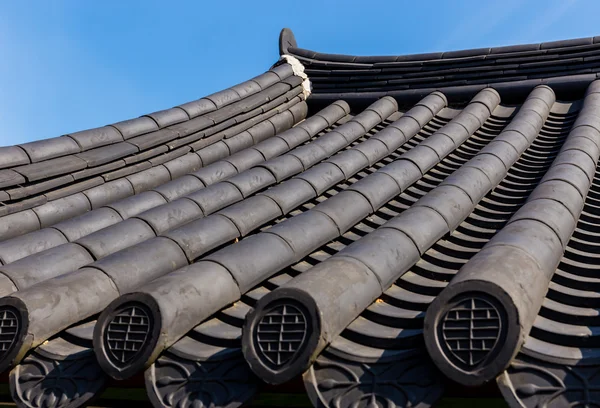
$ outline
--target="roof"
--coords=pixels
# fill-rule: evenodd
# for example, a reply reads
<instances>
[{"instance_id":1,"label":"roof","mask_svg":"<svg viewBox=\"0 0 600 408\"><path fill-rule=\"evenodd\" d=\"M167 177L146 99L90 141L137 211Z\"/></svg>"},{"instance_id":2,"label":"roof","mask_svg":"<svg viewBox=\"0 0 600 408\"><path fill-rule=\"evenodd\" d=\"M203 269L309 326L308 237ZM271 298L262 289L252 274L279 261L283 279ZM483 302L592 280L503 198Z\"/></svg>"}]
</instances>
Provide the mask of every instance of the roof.
<instances>
[{"instance_id":1,"label":"roof","mask_svg":"<svg viewBox=\"0 0 600 408\"><path fill-rule=\"evenodd\" d=\"M508 405L516 407L591 405L600 402L597 313L600 182L600 88L595 66L596 38L541 44L400 57L353 57L315 53L298 48L292 32L284 28L280 37L281 60L265 73L239 85L180 106L100 128L0 149L0 371L10 371L11 394L18 406L82 407L100 394L110 379L122 380L143 374L147 396L155 407L205 405L234 407L250 401L265 384L280 384L300 377L314 406L372 406L425 407L435 405L453 382L472 387L495 381Z\"/></svg>"},{"instance_id":2,"label":"roof","mask_svg":"<svg viewBox=\"0 0 600 408\"><path fill-rule=\"evenodd\" d=\"M349 102L355 103L387 95L395 97L403 104L413 103L438 89L455 102L460 101L467 102L477 91L490 87L498 91L506 102L518 103L524 99L532 88L538 85L549 85L561 99L575 99L580 98L590 82L598 78L600 73L600 36L542 43L396 56L357 56L322 53L299 48L291 30L283 29L280 38L280 52L294 56L304 65L313 85L313 102L342 97Z\"/></svg>"}]
</instances>

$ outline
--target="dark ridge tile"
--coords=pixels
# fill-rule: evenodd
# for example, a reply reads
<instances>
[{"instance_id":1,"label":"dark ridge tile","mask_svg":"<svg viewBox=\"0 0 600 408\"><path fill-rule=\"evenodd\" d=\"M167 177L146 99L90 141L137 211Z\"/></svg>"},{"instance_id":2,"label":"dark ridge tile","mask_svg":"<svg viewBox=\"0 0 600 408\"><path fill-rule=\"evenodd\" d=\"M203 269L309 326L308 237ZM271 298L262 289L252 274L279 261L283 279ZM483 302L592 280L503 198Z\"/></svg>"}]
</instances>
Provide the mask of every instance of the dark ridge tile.
<instances>
[{"instance_id":1,"label":"dark ridge tile","mask_svg":"<svg viewBox=\"0 0 600 408\"><path fill-rule=\"evenodd\" d=\"M217 252L206 257L206 260L218 263L227 269L232 275L239 286L242 293L247 291L259 283L262 279L266 270L279 270L296 257L289 245L281 238L273 234L260 234L241 241L235 245L229 246Z\"/></svg>"},{"instance_id":2,"label":"dark ridge tile","mask_svg":"<svg viewBox=\"0 0 600 408\"><path fill-rule=\"evenodd\" d=\"M276 181L272 173L264 168L256 167L245 171L226 180L226 182L230 183L236 186L241 193L246 198L258 191L263 189L275 183Z\"/></svg>"},{"instance_id":3,"label":"dark ridge tile","mask_svg":"<svg viewBox=\"0 0 600 408\"><path fill-rule=\"evenodd\" d=\"M76 243L87 249L93 255L96 260L100 259L154 237L156 237L151 227L145 222L138 219L132 218L120 222L81 238L76 241Z\"/></svg>"},{"instance_id":4,"label":"dark ridge tile","mask_svg":"<svg viewBox=\"0 0 600 408\"><path fill-rule=\"evenodd\" d=\"M300 214L296 216L284 223L278 224L272 227L268 230L269 234L273 234L283 239L292 249L295 255L295 260L299 260L312 252L315 247L323 245L330 241L331 237L338 235L338 229L332 219L322 213L313 211Z\"/></svg>"},{"instance_id":5,"label":"dark ridge tile","mask_svg":"<svg viewBox=\"0 0 600 408\"><path fill-rule=\"evenodd\" d=\"M227 145L232 155L250 147L254 144L254 140L249 132L244 131L239 133L232 137L228 137L222 140Z\"/></svg>"},{"instance_id":6,"label":"dark ridge tile","mask_svg":"<svg viewBox=\"0 0 600 408\"><path fill-rule=\"evenodd\" d=\"M401 56L396 57L395 62L401 62L424 61L441 59L443 55L443 52L434 52L430 53L425 53L409 55Z\"/></svg>"},{"instance_id":7,"label":"dark ridge tile","mask_svg":"<svg viewBox=\"0 0 600 408\"><path fill-rule=\"evenodd\" d=\"M256 225L262 225L282 215L281 209L273 200L266 196L253 196L241 202L219 211L218 214L225 216L235 224L241 236L245 236L257 228Z\"/></svg>"},{"instance_id":8,"label":"dark ridge tile","mask_svg":"<svg viewBox=\"0 0 600 408\"><path fill-rule=\"evenodd\" d=\"M164 162L164 166L168 169L172 180L182 176L188 173L196 171L202 167L202 161L199 156L195 153L188 153L178 157Z\"/></svg>"},{"instance_id":9,"label":"dark ridge tile","mask_svg":"<svg viewBox=\"0 0 600 408\"><path fill-rule=\"evenodd\" d=\"M593 38L578 38L580 39L563 40L550 42L540 43L540 49L548 49L568 47L583 45L588 45L593 44Z\"/></svg>"},{"instance_id":10,"label":"dark ridge tile","mask_svg":"<svg viewBox=\"0 0 600 408\"><path fill-rule=\"evenodd\" d=\"M167 183L158 186L152 189L157 192L170 201L204 188L204 184L196 177L192 175L184 175Z\"/></svg>"},{"instance_id":11,"label":"dark ridge tile","mask_svg":"<svg viewBox=\"0 0 600 408\"><path fill-rule=\"evenodd\" d=\"M17 236L26 234L29 232L34 231L40 228L40 224L39 219L33 210L27 210L1 217L0 218L0 241L4 241Z\"/></svg>"},{"instance_id":12,"label":"dark ridge tile","mask_svg":"<svg viewBox=\"0 0 600 408\"><path fill-rule=\"evenodd\" d=\"M0 147L0 168L14 167L20 165L29 164L30 162L29 156L27 154L23 149L17 146L8 146L6 147Z\"/></svg>"},{"instance_id":13,"label":"dark ridge tile","mask_svg":"<svg viewBox=\"0 0 600 408\"><path fill-rule=\"evenodd\" d=\"M165 183L171 180L169 172L163 165L160 165L126 177L131 183L134 189L135 194L145 191L157 186Z\"/></svg>"},{"instance_id":14,"label":"dark ridge tile","mask_svg":"<svg viewBox=\"0 0 600 408\"><path fill-rule=\"evenodd\" d=\"M202 210L205 215L210 214L227 206L243 200L243 197L239 189L232 184L224 182L208 186L205 188L188 195L187 198L194 201Z\"/></svg>"},{"instance_id":15,"label":"dark ridge tile","mask_svg":"<svg viewBox=\"0 0 600 408\"><path fill-rule=\"evenodd\" d=\"M569 89L570 87L581 86L585 86L596 79L596 74L581 74L583 75L561 76L557 76L549 78L545 78L541 80L541 83L549 86L557 90L557 92L563 89Z\"/></svg>"},{"instance_id":16,"label":"dark ridge tile","mask_svg":"<svg viewBox=\"0 0 600 408\"><path fill-rule=\"evenodd\" d=\"M232 164L237 170L239 172L243 171L261 163L264 162L264 158L262 154L256 150L252 149L246 149L241 151L223 159L224 160Z\"/></svg>"},{"instance_id":17,"label":"dark ridge tile","mask_svg":"<svg viewBox=\"0 0 600 408\"><path fill-rule=\"evenodd\" d=\"M339 54L323 53L317 52L319 53L315 53L311 59L323 61L333 62L346 63L353 63L356 57L349 55ZM366 66L368 64L363 64Z\"/></svg>"},{"instance_id":18,"label":"dark ridge tile","mask_svg":"<svg viewBox=\"0 0 600 408\"><path fill-rule=\"evenodd\" d=\"M119 131L115 128L110 126L103 127L71 133L68 136L75 140L80 147L82 151L84 151L95 148L116 143L123 141L123 137Z\"/></svg>"},{"instance_id":19,"label":"dark ridge tile","mask_svg":"<svg viewBox=\"0 0 600 408\"><path fill-rule=\"evenodd\" d=\"M271 71L268 71L252 79L254 80L263 90L273 85L279 81L280 79L278 75Z\"/></svg>"},{"instance_id":20,"label":"dark ridge tile","mask_svg":"<svg viewBox=\"0 0 600 408\"><path fill-rule=\"evenodd\" d=\"M80 246L75 244L68 243L66 244L57 246L21 259L0 268L0 272L11 278L19 289L23 290L35 284L62 274L73 272L79 268L95 261L86 250Z\"/></svg>"},{"instance_id":21,"label":"dark ridge tile","mask_svg":"<svg viewBox=\"0 0 600 408\"><path fill-rule=\"evenodd\" d=\"M298 46L294 46L289 48L288 47L288 52L293 55L299 56L312 59L316 56L316 52L296 47Z\"/></svg>"},{"instance_id":22,"label":"dark ridge tile","mask_svg":"<svg viewBox=\"0 0 600 408\"><path fill-rule=\"evenodd\" d=\"M41 228L49 227L57 223L77 216L91 210L90 200L82 193L78 193L73 195L52 201L33 209L39 218L40 220Z\"/></svg>"},{"instance_id":23,"label":"dark ridge tile","mask_svg":"<svg viewBox=\"0 0 600 408\"><path fill-rule=\"evenodd\" d=\"M135 217L144 221L151 226L156 234L162 234L168 231L181 226L203 216L203 212L195 202L185 197L146 211Z\"/></svg>"},{"instance_id":24,"label":"dark ridge tile","mask_svg":"<svg viewBox=\"0 0 600 408\"><path fill-rule=\"evenodd\" d=\"M26 257L31 254L36 253L49 248L56 247L67 242L66 238L57 230L50 228L46 228L41 230L35 231L25 235L0 243L0 258L4 265Z\"/></svg>"},{"instance_id":25,"label":"dark ridge tile","mask_svg":"<svg viewBox=\"0 0 600 408\"><path fill-rule=\"evenodd\" d=\"M371 206L364 196L354 191L344 191L320 203L314 209L329 216L335 223L342 234L361 220L366 217L372 210Z\"/></svg>"},{"instance_id":26,"label":"dark ridge tile","mask_svg":"<svg viewBox=\"0 0 600 408\"><path fill-rule=\"evenodd\" d=\"M238 84L230 88L235 91L242 99L259 92L263 89L261 87L255 80L251 80Z\"/></svg>"},{"instance_id":27,"label":"dark ridge tile","mask_svg":"<svg viewBox=\"0 0 600 408\"><path fill-rule=\"evenodd\" d=\"M110 125L118 130L122 135L125 140L143 134L158 130L158 126L154 120L148 117L141 117L138 118L127 120Z\"/></svg>"},{"instance_id":28,"label":"dark ridge tile","mask_svg":"<svg viewBox=\"0 0 600 408\"><path fill-rule=\"evenodd\" d=\"M91 203L93 209L95 209L128 197L133 195L134 191L132 185L128 180L124 178L104 183L105 184L86 190L84 193Z\"/></svg>"},{"instance_id":29,"label":"dark ridge tile","mask_svg":"<svg viewBox=\"0 0 600 408\"><path fill-rule=\"evenodd\" d=\"M492 47L489 54L516 54L518 53L522 55L533 55L530 53L540 50L540 44L528 44L524 45L503 46L499 47Z\"/></svg>"},{"instance_id":30,"label":"dark ridge tile","mask_svg":"<svg viewBox=\"0 0 600 408\"><path fill-rule=\"evenodd\" d=\"M368 167L369 161L365 155L358 150L354 149L346 151L342 154L335 155L326 160L327 162L332 163L339 167L344 174L345 178L349 178L358 171L363 168Z\"/></svg>"},{"instance_id":31,"label":"dark ridge tile","mask_svg":"<svg viewBox=\"0 0 600 408\"><path fill-rule=\"evenodd\" d=\"M48 160L53 158L77 153L81 150L78 144L71 138L67 136L58 137L31 142L18 145L21 148L27 153L32 163Z\"/></svg>"},{"instance_id":32,"label":"dark ridge tile","mask_svg":"<svg viewBox=\"0 0 600 408\"><path fill-rule=\"evenodd\" d=\"M186 111L178 107L175 107L170 109L159 111L150 114L144 115L153 119L159 126L161 128L171 125L189 120L190 118Z\"/></svg>"},{"instance_id":33,"label":"dark ridge tile","mask_svg":"<svg viewBox=\"0 0 600 408\"><path fill-rule=\"evenodd\" d=\"M227 178L237 174L237 169L233 165L228 162L224 161L219 161L207 166L206 166L193 173L192 174L201 180L205 185L209 185Z\"/></svg>"},{"instance_id":34,"label":"dark ridge tile","mask_svg":"<svg viewBox=\"0 0 600 408\"><path fill-rule=\"evenodd\" d=\"M216 216L204 218L194 221L172 231L166 232L163 236L167 237L177 244L185 253L189 261L193 261L200 256L226 243L230 242L239 236L239 231L229 219L220 215L214 215Z\"/></svg>"},{"instance_id":35,"label":"dark ridge tile","mask_svg":"<svg viewBox=\"0 0 600 408\"><path fill-rule=\"evenodd\" d=\"M92 233L96 232L115 224L119 223L123 219L114 209L104 207L106 208L98 208L93 211L88 212L84 214L53 225L53 228L58 230L66 237L69 242L73 242Z\"/></svg>"},{"instance_id":36,"label":"dark ridge tile","mask_svg":"<svg viewBox=\"0 0 600 408\"><path fill-rule=\"evenodd\" d=\"M293 71L291 65L287 63L283 63L272 67L270 71L276 74L282 81L289 77L293 75Z\"/></svg>"},{"instance_id":37,"label":"dark ridge tile","mask_svg":"<svg viewBox=\"0 0 600 408\"><path fill-rule=\"evenodd\" d=\"M92 267L99 269L111 278L120 293L126 293L132 290L144 282L149 281L187 265L188 261L180 247L170 239L162 237L157 237L113 254L91 264Z\"/></svg>"},{"instance_id":38,"label":"dark ridge tile","mask_svg":"<svg viewBox=\"0 0 600 408\"><path fill-rule=\"evenodd\" d=\"M391 177L383 173L375 173L370 177L359 181L347 189L349 191L356 191L367 198L373 209L373 211L381 206L382 204L387 202L400 193L399 187L396 181Z\"/></svg>"},{"instance_id":39,"label":"dark ridge tile","mask_svg":"<svg viewBox=\"0 0 600 408\"><path fill-rule=\"evenodd\" d=\"M240 97L236 91L232 89L225 89L227 90L220 91L205 97L205 99L209 100L214 103L215 106L219 109L234 102L239 101Z\"/></svg>"},{"instance_id":40,"label":"dark ridge tile","mask_svg":"<svg viewBox=\"0 0 600 408\"><path fill-rule=\"evenodd\" d=\"M298 158L290 154L289 154L278 157L276 157L265 162L258 164L258 166L267 169L275 178L278 183L290 177L303 171L304 167Z\"/></svg>"},{"instance_id":41,"label":"dark ridge tile","mask_svg":"<svg viewBox=\"0 0 600 408\"><path fill-rule=\"evenodd\" d=\"M106 206L113 209L118 212L123 219L127 219L137 215L147 210L157 207L166 203L165 198L158 193L153 191L146 191L117 201L113 201L105 205Z\"/></svg>"},{"instance_id":42,"label":"dark ridge tile","mask_svg":"<svg viewBox=\"0 0 600 408\"><path fill-rule=\"evenodd\" d=\"M222 142L217 142L207 146L206 146L197 150L196 153L200 158L202 160L203 166L207 166L229 155L229 150L226 144Z\"/></svg>"},{"instance_id":43,"label":"dark ridge tile","mask_svg":"<svg viewBox=\"0 0 600 408\"><path fill-rule=\"evenodd\" d=\"M359 63L372 64L382 62L386 62L393 61L397 58L394 56L357 56L354 58L354 62Z\"/></svg>"},{"instance_id":44,"label":"dark ridge tile","mask_svg":"<svg viewBox=\"0 0 600 408\"><path fill-rule=\"evenodd\" d=\"M177 106L184 110L188 114L189 118L194 118L201 115L206 113L211 112L217 109L216 105L211 101L207 99L203 98L196 101L194 101Z\"/></svg>"},{"instance_id":45,"label":"dark ridge tile","mask_svg":"<svg viewBox=\"0 0 600 408\"><path fill-rule=\"evenodd\" d=\"M261 193L259 193L272 199L277 203L284 213L287 213L296 208L300 205L309 200L316 197L316 193L313 187L307 182L301 179L294 178Z\"/></svg>"},{"instance_id":46,"label":"dark ridge tile","mask_svg":"<svg viewBox=\"0 0 600 408\"><path fill-rule=\"evenodd\" d=\"M307 141L310 137L304 130L300 129L296 132L294 128L292 133L286 133L285 135L270 137L262 141L253 147L258 151L268 160L288 151L299 144ZM264 129L274 132L273 126L269 123L268 127Z\"/></svg>"},{"instance_id":47,"label":"dark ridge tile","mask_svg":"<svg viewBox=\"0 0 600 408\"><path fill-rule=\"evenodd\" d=\"M483 56L489 54L492 48L478 48L480 49L461 50L457 51L443 52L442 59L462 58L467 57L479 56Z\"/></svg>"},{"instance_id":48,"label":"dark ridge tile","mask_svg":"<svg viewBox=\"0 0 600 408\"><path fill-rule=\"evenodd\" d=\"M345 175L339 167L334 164L325 162L311 168L296 176L296 178L306 181L311 185L318 195L320 195L325 191L329 189L331 185L335 185L345 179Z\"/></svg>"}]
</instances>

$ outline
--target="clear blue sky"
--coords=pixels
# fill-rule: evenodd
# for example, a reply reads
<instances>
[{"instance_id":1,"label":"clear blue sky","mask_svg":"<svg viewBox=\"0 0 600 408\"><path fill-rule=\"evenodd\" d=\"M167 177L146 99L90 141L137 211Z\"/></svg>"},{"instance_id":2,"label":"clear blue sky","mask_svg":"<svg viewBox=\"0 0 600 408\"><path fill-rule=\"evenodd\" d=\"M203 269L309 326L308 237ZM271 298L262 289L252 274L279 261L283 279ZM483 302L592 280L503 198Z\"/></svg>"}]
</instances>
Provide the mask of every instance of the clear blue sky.
<instances>
[{"instance_id":1,"label":"clear blue sky","mask_svg":"<svg viewBox=\"0 0 600 408\"><path fill-rule=\"evenodd\" d=\"M252 1L248 0L144 1L113 0L91 1L0 1L0 145L7 145L51 137L131 118L193 100L262 73L278 59L277 36L282 27L291 27L301 47L325 52L361 55L404 54L547 41L600 35L600 2L596 0L548 0L402 1L312 1L304 0Z\"/></svg>"}]
</instances>

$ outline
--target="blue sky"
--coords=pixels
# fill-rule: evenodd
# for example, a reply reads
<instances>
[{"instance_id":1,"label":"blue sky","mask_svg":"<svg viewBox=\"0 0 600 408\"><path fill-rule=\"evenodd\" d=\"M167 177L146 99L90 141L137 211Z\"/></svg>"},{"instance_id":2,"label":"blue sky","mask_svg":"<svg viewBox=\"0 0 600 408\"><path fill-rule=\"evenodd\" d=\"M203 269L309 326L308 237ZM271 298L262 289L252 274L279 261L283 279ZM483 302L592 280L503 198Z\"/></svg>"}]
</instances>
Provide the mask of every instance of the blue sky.
<instances>
[{"instance_id":1,"label":"blue sky","mask_svg":"<svg viewBox=\"0 0 600 408\"><path fill-rule=\"evenodd\" d=\"M401 0L379 1L285 1L211 1L205 0L169 2L124 0L80 1L4 1L0 2L0 145L8 145L56 136L131 118L193 100L262 73L278 58L277 40L281 27L291 27L301 47L325 52L361 55L404 54L547 41L600 35L600 3L596 0L549 0L405 1Z\"/></svg>"}]
</instances>

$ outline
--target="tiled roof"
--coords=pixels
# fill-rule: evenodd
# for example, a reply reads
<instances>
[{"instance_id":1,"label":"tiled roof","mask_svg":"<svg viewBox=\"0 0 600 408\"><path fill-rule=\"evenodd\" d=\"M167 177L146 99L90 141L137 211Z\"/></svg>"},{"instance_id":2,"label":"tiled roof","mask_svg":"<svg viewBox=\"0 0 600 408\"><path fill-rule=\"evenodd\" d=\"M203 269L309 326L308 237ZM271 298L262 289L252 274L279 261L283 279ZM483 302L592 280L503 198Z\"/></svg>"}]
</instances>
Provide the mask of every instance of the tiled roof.
<instances>
[{"instance_id":1,"label":"tiled roof","mask_svg":"<svg viewBox=\"0 0 600 408\"><path fill-rule=\"evenodd\" d=\"M128 121L0 150L0 296L0 371L10 371L11 396L20 407L79 407L101 393L110 377L119 381L143 373L149 401L156 407L216 406L235 407L250 401L264 383L279 384L302 376L307 393L315 407L429 407L442 398L448 379L471 387L495 381L511 407L591 406L600 402L597 319L600 209L600 82L595 80L595 39L403 57L352 57L314 53L298 48L290 30L284 30L279 41L283 59L267 72L247 82L190 103Z\"/></svg>"},{"instance_id":2,"label":"tiled roof","mask_svg":"<svg viewBox=\"0 0 600 408\"><path fill-rule=\"evenodd\" d=\"M600 77L600 36L562 41L533 44L398 56L357 56L321 53L299 48L291 31L285 28L280 37L280 51L295 56L304 65L313 85L313 101L328 100L332 98L343 98L349 102L358 102L387 95L397 98L403 103L415 102L432 91L439 90L454 101L467 100L476 92L487 87L492 87L499 92L504 99L516 103L523 99L534 86L546 84L562 97L573 99L592 81Z\"/></svg>"}]
</instances>

